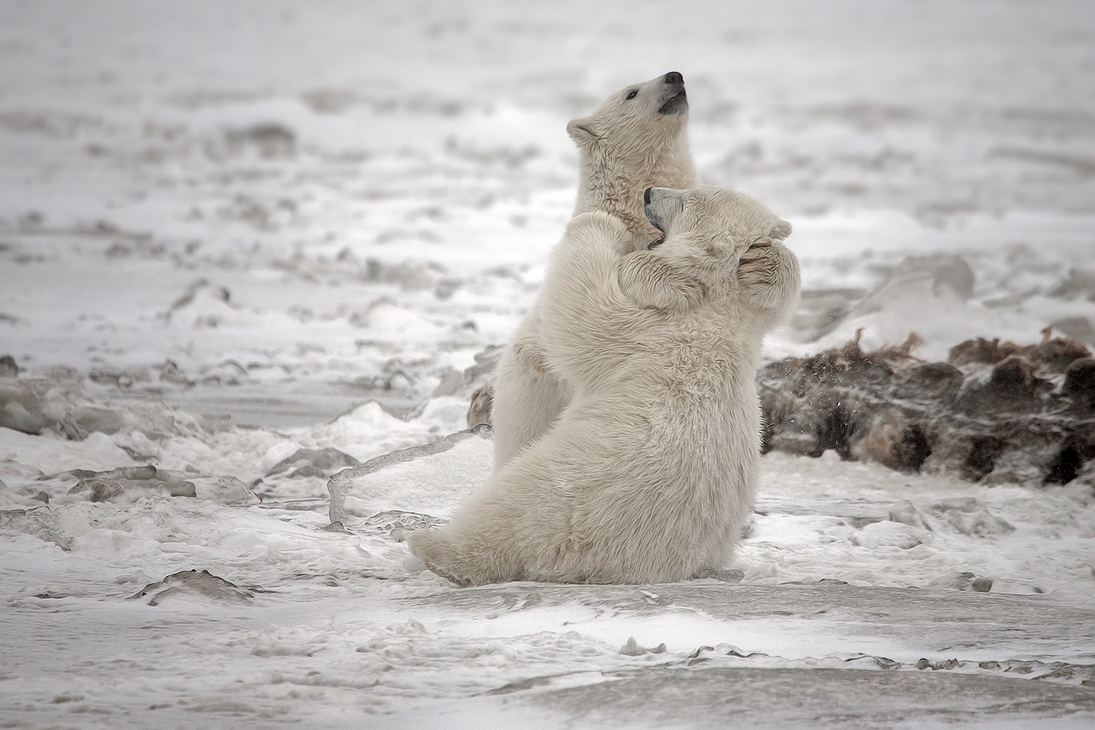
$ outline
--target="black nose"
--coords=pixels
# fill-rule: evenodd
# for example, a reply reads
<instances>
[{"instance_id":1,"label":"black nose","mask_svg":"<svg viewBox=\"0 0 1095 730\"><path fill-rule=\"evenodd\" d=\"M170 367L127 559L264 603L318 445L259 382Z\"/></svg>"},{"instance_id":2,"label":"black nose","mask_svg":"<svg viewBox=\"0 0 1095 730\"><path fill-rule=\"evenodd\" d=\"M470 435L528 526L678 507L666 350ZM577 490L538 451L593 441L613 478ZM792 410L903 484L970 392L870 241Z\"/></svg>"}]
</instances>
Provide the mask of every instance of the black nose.
<instances>
[{"instance_id":1,"label":"black nose","mask_svg":"<svg viewBox=\"0 0 1095 730\"><path fill-rule=\"evenodd\" d=\"M650 195L652 188L647 188L644 193L644 204L649 204L650 202Z\"/></svg>"},{"instance_id":2,"label":"black nose","mask_svg":"<svg viewBox=\"0 0 1095 730\"><path fill-rule=\"evenodd\" d=\"M667 84L683 84L683 77L680 73L676 72L670 72L665 75L664 79Z\"/></svg>"}]
</instances>

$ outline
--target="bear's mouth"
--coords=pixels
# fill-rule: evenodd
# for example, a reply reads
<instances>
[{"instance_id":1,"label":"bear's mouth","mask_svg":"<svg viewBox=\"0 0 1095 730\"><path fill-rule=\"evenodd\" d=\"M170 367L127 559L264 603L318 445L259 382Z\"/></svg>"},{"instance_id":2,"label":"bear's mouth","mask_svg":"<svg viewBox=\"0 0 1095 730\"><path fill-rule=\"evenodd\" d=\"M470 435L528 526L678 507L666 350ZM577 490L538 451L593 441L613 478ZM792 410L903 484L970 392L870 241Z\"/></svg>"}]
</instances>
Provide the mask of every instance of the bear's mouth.
<instances>
[{"instance_id":1,"label":"bear's mouth","mask_svg":"<svg viewBox=\"0 0 1095 730\"><path fill-rule=\"evenodd\" d=\"M663 234L665 233L665 223L655 208L649 204L644 206L644 215L651 225ZM660 238L664 241L664 235Z\"/></svg>"},{"instance_id":2,"label":"bear's mouth","mask_svg":"<svg viewBox=\"0 0 1095 730\"><path fill-rule=\"evenodd\" d=\"M675 93L666 100L658 110L658 113L664 115L679 115L685 113L688 109L688 103L686 91L682 85Z\"/></svg>"}]
</instances>

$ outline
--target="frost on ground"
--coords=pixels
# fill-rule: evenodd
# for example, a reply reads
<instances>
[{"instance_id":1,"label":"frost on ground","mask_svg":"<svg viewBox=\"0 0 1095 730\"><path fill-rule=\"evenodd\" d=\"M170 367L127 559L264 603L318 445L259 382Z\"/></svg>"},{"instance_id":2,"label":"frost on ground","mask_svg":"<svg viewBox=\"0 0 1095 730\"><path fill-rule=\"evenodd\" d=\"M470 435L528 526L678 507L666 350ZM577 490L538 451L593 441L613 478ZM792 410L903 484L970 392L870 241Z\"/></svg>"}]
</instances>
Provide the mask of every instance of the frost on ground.
<instances>
[{"instance_id":1,"label":"frost on ground","mask_svg":"<svg viewBox=\"0 0 1095 730\"><path fill-rule=\"evenodd\" d=\"M999 479L994 485L840 459L830 447L817 458L765 455L757 509L737 562L717 578L664 586L615 587L514 584L458 591L420 567L400 541L404 531L442 520L489 472L490 439L461 432L469 399L540 286L546 254L571 212L578 162L564 126L621 85L677 69L688 84L693 147L701 180L746 191L795 225L789 243L803 263L805 294L793 320L765 343L768 359L807 358L857 337L865 353L920 337L913 355L934 363L971 337L1035 344L1044 329L1095 346L1095 110L1093 17L1084 3L749 3L608 3L594 16L582 2L423 4L239 2L0 3L0 724L78 726L272 724L479 726L485 716L516 725L943 724L954 722L1091 724L1095 719L1095 503L1081 463L1069 483Z\"/></svg>"}]
</instances>

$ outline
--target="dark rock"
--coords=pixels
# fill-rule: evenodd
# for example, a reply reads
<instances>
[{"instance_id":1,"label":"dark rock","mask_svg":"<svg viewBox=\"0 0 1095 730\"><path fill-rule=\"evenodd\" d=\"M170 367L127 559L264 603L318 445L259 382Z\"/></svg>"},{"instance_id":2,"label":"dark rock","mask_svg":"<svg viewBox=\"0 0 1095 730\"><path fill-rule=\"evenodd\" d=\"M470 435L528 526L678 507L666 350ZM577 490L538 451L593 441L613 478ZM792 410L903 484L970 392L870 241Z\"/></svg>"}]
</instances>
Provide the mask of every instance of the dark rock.
<instances>
[{"instance_id":1,"label":"dark rock","mask_svg":"<svg viewBox=\"0 0 1095 730\"><path fill-rule=\"evenodd\" d=\"M1028 393L1033 394L1035 379L1033 367L1019 356L1011 355L992 368L989 384L998 390Z\"/></svg>"},{"instance_id":2,"label":"dark rock","mask_svg":"<svg viewBox=\"0 0 1095 730\"><path fill-rule=\"evenodd\" d=\"M1050 373L1063 373L1076 360L1090 357L1092 353L1086 346L1074 340L1061 338L1053 338L1028 348L1025 355L1035 367Z\"/></svg>"},{"instance_id":3,"label":"dark rock","mask_svg":"<svg viewBox=\"0 0 1095 730\"><path fill-rule=\"evenodd\" d=\"M820 456L825 450L832 449L843 459L848 460L851 456L849 439L853 432L854 419L848 409L838 396L831 396L824 394L812 405L818 416L816 421L815 440L817 448L816 456Z\"/></svg>"},{"instance_id":4,"label":"dark rock","mask_svg":"<svg viewBox=\"0 0 1095 730\"><path fill-rule=\"evenodd\" d=\"M0 377L5 377L14 378L18 376L19 368L14 358L9 355L0 356Z\"/></svg>"},{"instance_id":5,"label":"dark rock","mask_svg":"<svg viewBox=\"0 0 1095 730\"><path fill-rule=\"evenodd\" d=\"M1071 438L1062 443L1061 448L1054 457L1050 460L1045 478L1045 483L1060 484L1066 484L1077 478L1083 467L1086 458L1091 458L1091 453L1085 453L1084 443L1078 438Z\"/></svg>"},{"instance_id":6,"label":"dark rock","mask_svg":"<svg viewBox=\"0 0 1095 730\"><path fill-rule=\"evenodd\" d=\"M843 458L870 460L904 472L952 473L964 479L989 483L1066 484L1095 473L1095 388L1095 358L1084 356L1085 346L1059 338L1028 347L982 339L965 342L950 351L950 363L916 363L909 353L916 341L913 336L904 346L863 353L856 342L808 358L788 359L761 368L757 380L763 418L762 452L773 450L815 457L832 448ZM993 519L984 520L976 529L993 533L1008 530Z\"/></svg>"},{"instance_id":7,"label":"dark rock","mask_svg":"<svg viewBox=\"0 0 1095 730\"><path fill-rule=\"evenodd\" d=\"M1064 371L1064 377L1061 388L1061 394L1088 409L1095 408L1095 358L1089 357L1081 357L1073 360Z\"/></svg>"},{"instance_id":8,"label":"dark rock","mask_svg":"<svg viewBox=\"0 0 1095 730\"><path fill-rule=\"evenodd\" d=\"M994 582L993 579L982 577L973 580L970 585L971 589L976 592L981 592L985 593L990 592Z\"/></svg>"},{"instance_id":9,"label":"dark rock","mask_svg":"<svg viewBox=\"0 0 1095 730\"><path fill-rule=\"evenodd\" d=\"M932 451L923 424L907 423L896 411L884 411L874 421L866 435L857 441L851 453L855 458L877 461L895 470L907 472L918 472Z\"/></svg>"},{"instance_id":10,"label":"dark rock","mask_svg":"<svg viewBox=\"0 0 1095 730\"><path fill-rule=\"evenodd\" d=\"M962 476L972 481L979 480L994 469L996 458L1006 445L1004 440L996 436L979 434L972 436L969 440L969 450L965 458L961 463L960 470Z\"/></svg>"},{"instance_id":11,"label":"dark rock","mask_svg":"<svg viewBox=\"0 0 1095 730\"><path fill-rule=\"evenodd\" d=\"M998 338L991 341L979 338L962 342L949 350L947 364L958 367L971 364L994 364L1004 359L1008 354L1000 348Z\"/></svg>"},{"instance_id":12,"label":"dark rock","mask_svg":"<svg viewBox=\"0 0 1095 730\"><path fill-rule=\"evenodd\" d=\"M1013 356L1020 356L1034 367L1047 373L1060 374L1074 360L1092 355L1089 349L1083 344L1075 340L1064 338L1049 338L1049 330L1046 330L1047 338L1039 344L1028 346L1021 346L1011 342L1000 343L998 339L989 341L982 338L966 341L949 350L948 363L958 367L969 365L993 365Z\"/></svg>"},{"instance_id":13,"label":"dark rock","mask_svg":"<svg viewBox=\"0 0 1095 730\"><path fill-rule=\"evenodd\" d=\"M938 362L913 365L898 371L895 375L893 395L899 398L918 400L948 398L956 395L964 380L961 370L951 364Z\"/></svg>"},{"instance_id":14,"label":"dark rock","mask_svg":"<svg viewBox=\"0 0 1095 730\"><path fill-rule=\"evenodd\" d=\"M983 384L972 384L962 392L959 399L963 408L970 414L1001 413L1036 408L1038 397L1052 390L1052 383L1036 376L1033 366L1019 355L1010 355L991 369L988 381Z\"/></svg>"}]
</instances>

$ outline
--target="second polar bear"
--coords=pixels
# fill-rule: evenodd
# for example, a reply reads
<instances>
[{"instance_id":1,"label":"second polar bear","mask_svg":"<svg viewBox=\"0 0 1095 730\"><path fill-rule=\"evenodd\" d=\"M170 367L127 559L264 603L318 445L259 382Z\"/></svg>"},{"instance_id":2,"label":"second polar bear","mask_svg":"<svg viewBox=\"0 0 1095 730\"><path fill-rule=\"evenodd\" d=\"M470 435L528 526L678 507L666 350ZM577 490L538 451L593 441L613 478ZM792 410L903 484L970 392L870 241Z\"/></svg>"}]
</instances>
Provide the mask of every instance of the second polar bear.
<instances>
[{"instance_id":1,"label":"second polar bear","mask_svg":"<svg viewBox=\"0 0 1095 730\"><path fill-rule=\"evenodd\" d=\"M688 102L682 74L671 72L651 80L622 89L605 100L590 116L569 121L567 130L580 152L580 178L574 215L598 210L614 215L625 224L631 246L644 247L657 233L643 215L643 192L650 187L688 188L696 184L687 135ZM494 374L491 420L494 430L494 467L499 470L513 455L547 431L571 397L570 387L550 374L525 367L520 358L520 343L527 337L538 338L540 311L537 301L518 326Z\"/></svg>"},{"instance_id":2,"label":"second polar bear","mask_svg":"<svg viewBox=\"0 0 1095 730\"><path fill-rule=\"evenodd\" d=\"M573 397L554 427L500 469L445 527L410 533L408 544L430 569L461 585L517 580L605 583L653 583L687 579L702 571L721 569L730 557L753 502L760 443L759 403L754 383L763 334L788 314L798 297L798 261L782 243L791 227L757 202L733 191L704 187L683 191L654 188L646 193L646 214L665 234L646 250L635 251L626 224L604 213L585 213L572 220L552 259L541 300L540 360L574 388Z\"/></svg>"}]
</instances>

